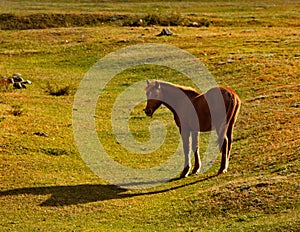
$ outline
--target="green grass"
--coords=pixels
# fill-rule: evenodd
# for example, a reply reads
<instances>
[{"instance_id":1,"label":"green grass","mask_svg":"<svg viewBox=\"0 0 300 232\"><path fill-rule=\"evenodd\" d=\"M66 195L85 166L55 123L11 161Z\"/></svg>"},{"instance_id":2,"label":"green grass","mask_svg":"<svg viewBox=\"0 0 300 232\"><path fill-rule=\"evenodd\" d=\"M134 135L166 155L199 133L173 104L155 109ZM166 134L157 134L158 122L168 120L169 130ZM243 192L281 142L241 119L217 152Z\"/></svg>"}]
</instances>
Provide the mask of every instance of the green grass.
<instances>
[{"instance_id":1,"label":"green grass","mask_svg":"<svg viewBox=\"0 0 300 232\"><path fill-rule=\"evenodd\" d=\"M295 1L250 1L246 3L242 1L172 2L167 3L148 1L141 2L57 1L29 1L3 1L0 13L12 13L19 16L40 13L80 14L89 13L112 15L166 14L173 12L191 20L207 19L213 22L210 26L197 28L182 26L170 27L175 35L170 37L156 37L163 27L159 26L128 27L115 23L105 23L99 26L49 28L34 30L0 30L0 74L9 76L15 73L21 73L23 77L33 82L25 91L1 87L0 96L0 231L248 231L298 231L300 226L299 201L299 178L300 130L299 107L300 103L299 66L299 13L300 5ZM206 173L167 183L151 189L137 190L120 189L97 177L83 162L74 142L72 126L72 111L75 91L84 75L95 62L104 56L123 47L148 42L170 44L186 50L201 60L213 74L219 84L231 86L242 98L242 107L234 133L235 140L228 174L214 177L219 167L220 156ZM99 138L114 159L124 165L137 168L154 167L168 158L177 146L178 133L170 113L164 108L158 110L152 119L144 117L142 102L131 113L130 127L137 139L143 141L149 139L148 125L155 119L162 120L168 126L168 136L162 148L151 154L142 156L128 152L116 142L110 124L110 111L117 96L135 81L155 78L185 85L193 85L186 77L170 69L153 66L134 67L121 73L109 83L96 109L96 121ZM68 95L56 96L49 94L49 85L57 91L69 86ZM207 139L206 135L201 135L201 156L205 149Z\"/></svg>"},{"instance_id":2,"label":"green grass","mask_svg":"<svg viewBox=\"0 0 300 232\"><path fill-rule=\"evenodd\" d=\"M181 25L190 26L194 25L207 27L211 25L222 26L263 26L272 27L279 23L283 26L299 26L297 7L300 5L295 1L289 1L289 5L283 0L278 0L270 2L266 1L262 2L257 0L252 0L242 4L239 0L223 1L175 1L164 2L158 1L128 1L124 2L120 1L53 1L34 1L33 5L31 0L25 1L17 1L2 1L0 13L0 28L5 29L40 29L52 27L97 26L107 23L110 23L118 25L133 26L141 25L146 26L152 25L175 26ZM141 24L140 19L143 20Z\"/></svg>"}]
</instances>

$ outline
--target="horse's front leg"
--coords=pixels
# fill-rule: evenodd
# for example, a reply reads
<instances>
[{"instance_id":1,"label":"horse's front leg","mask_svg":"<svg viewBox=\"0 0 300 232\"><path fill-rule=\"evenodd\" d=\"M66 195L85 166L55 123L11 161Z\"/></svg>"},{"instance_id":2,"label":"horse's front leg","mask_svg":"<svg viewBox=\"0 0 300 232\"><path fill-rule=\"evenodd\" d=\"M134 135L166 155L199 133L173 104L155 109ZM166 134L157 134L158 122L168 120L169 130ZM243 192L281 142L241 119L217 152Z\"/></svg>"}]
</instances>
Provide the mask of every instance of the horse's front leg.
<instances>
[{"instance_id":1,"label":"horse's front leg","mask_svg":"<svg viewBox=\"0 0 300 232\"><path fill-rule=\"evenodd\" d=\"M190 156L189 151L190 153L189 143L190 131L188 130L181 130L181 135L183 144L183 148L185 157L185 161L184 168L180 176L180 178L182 178L187 177L191 166Z\"/></svg>"},{"instance_id":2,"label":"horse's front leg","mask_svg":"<svg viewBox=\"0 0 300 232\"><path fill-rule=\"evenodd\" d=\"M192 150L194 154L195 160L195 164L194 168L192 172L194 174L198 174L200 173L201 163L201 162L198 150L198 143L199 133L197 132L192 132Z\"/></svg>"}]
</instances>

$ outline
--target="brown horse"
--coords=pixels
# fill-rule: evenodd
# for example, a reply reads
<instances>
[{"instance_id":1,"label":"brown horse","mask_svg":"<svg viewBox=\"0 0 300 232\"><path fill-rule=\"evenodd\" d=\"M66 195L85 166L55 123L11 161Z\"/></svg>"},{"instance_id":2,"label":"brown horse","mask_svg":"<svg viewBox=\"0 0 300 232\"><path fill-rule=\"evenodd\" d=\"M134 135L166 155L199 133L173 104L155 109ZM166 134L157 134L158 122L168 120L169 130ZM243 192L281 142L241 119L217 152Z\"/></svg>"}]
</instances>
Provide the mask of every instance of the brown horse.
<instances>
[{"instance_id":1,"label":"brown horse","mask_svg":"<svg viewBox=\"0 0 300 232\"><path fill-rule=\"evenodd\" d=\"M228 87L215 87L209 90L205 94L201 94L191 88L171 84L167 82L155 81L151 82L147 81L146 93L147 97L147 104L144 111L147 116L152 116L156 109L162 104L172 111L176 124L179 128L182 140L185 157L185 163L184 168L180 176L182 178L188 176L191 165L191 162L189 152L189 143L190 135L192 138L192 148L195 158L195 164L192 173L195 174L199 173L201 165L200 158L198 152L198 132L207 132L215 129L218 136L218 142L219 148L222 153L221 165L218 174L226 173L228 168L230 152L233 138L233 130L240 108L241 102L238 96L233 90Z\"/></svg>"}]
</instances>

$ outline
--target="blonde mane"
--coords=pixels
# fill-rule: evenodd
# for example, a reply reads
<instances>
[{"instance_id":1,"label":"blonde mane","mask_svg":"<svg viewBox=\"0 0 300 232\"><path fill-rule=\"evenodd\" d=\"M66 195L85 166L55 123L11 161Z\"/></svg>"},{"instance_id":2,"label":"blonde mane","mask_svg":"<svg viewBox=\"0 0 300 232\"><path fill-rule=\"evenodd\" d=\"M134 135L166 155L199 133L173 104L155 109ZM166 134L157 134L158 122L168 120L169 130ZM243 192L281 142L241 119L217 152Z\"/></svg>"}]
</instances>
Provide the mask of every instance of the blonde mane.
<instances>
[{"instance_id":1,"label":"blonde mane","mask_svg":"<svg viewBox=\"0 0 300 232\"><path fill-rule=\"evenodd\" d=\"M178 88L184 92L187 95L191 97L195 97L201 95L201 93L200 93L194 89L193 88L180 85L170 83L170 82L161 81L157 81L162 87L166 86L169 87L173 87ZM146 88L146 92L147 91L154 87L156 82L155 79L153 82L152 80Z\"/></svg>"}]
</instances>

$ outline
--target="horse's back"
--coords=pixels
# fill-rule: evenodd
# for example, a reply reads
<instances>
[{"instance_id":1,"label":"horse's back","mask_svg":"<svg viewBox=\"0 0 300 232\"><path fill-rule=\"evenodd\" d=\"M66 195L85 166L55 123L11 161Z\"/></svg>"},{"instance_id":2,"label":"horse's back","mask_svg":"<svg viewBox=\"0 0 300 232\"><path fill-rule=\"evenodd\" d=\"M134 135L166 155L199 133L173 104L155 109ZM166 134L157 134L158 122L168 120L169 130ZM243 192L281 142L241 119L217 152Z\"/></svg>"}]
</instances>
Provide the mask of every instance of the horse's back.
<instances>
[{"instance_id":1,"label":"horse's back","mask_svg":"<svg viewBox=\"0 0 300 232\"><path fill-rule=\"evenodd\" d=\"M236 104L240 104L241 102L237 94L234 90L229 87L225 86L219 86L221 87L216 87L212 88L205 93L204 95L207 100L215 101L219 101L219 99L222 95L223 101L224 99L225 107L229 102L233 101L236 101Z\"/></svg>"}]
</instances>

